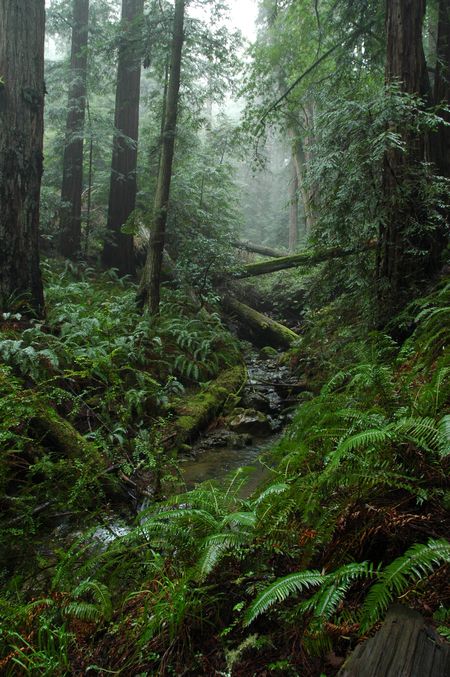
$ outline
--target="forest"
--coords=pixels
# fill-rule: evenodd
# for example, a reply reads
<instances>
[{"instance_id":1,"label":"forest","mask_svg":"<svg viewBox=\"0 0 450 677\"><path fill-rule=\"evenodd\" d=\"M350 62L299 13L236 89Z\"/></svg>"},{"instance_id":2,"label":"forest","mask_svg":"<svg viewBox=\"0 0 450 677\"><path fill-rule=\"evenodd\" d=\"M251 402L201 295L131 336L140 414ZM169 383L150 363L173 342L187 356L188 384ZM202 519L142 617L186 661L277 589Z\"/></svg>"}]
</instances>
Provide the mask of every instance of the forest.
<instances>
[{"instance_id":1,"label":"forest","mask_svg":"<svg viewBox=\"0 0 450 677\"><path fill-rule=\"evenodd\" d=\"M444 677L450 674L450 244L450 0L0 0L0 675L94 675L214 677Z\"/></svg>"}]
</instances>

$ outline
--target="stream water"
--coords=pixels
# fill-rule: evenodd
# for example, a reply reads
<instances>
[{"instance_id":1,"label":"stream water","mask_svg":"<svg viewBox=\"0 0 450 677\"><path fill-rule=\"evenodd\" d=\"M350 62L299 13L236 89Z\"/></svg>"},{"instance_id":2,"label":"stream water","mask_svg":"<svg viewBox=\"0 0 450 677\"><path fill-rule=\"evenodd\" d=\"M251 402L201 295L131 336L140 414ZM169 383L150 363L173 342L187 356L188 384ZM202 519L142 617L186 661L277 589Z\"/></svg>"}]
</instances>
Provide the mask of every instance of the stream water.
<instances>
[{"instance_id":1,"label":"stream water","mask_svg":"<svg viewBox=\"0 0 450 677\"><path fill-rule=\"evenodd\" d=\"M205 431L193 446L191 455L179 459L179 470L183 483L188 490L205 481L224 482L232 472L242 468L243 483L239 493L242 498L247 498L270 473L270 468L258 459L276 443L290 418L289 405L293 403L290 395L296 391L296 379L287 366L280 365L278 355L266 359L257 353L250 353L246 359L248 380L242 392L240 405L225 419L218 419L221 423L213 422L209 430ZM103 514L102 523L91 534L91 540L104 545L129 532L128 520L122 521L114 513L108 516ZM52 534L52 543L71 543L82 532L73 532L68 522L62 522ZM137 510L142 510L149 506L149 499L144 499Z\"/></svg>"},{"instance_id":2,"label":"stream water","mask_svg":"<svg viewBox=\"0 0 450 677\"><path fill-rule=\"evenodd\" d=\"M243 468L248 476L244 490L245 495L252 493L269 472L267 466L258 460L265 450L274 445L281 435L281 431L289 417L286 399L291 390L295 387L295 379L286 365L280 365L278 357L265 358L256 353L251 353L247 359L248 381L243 391L240 405L224 424L204 433L194 446L192 456L181 460L180 469L187 488L191 489L201 482L208 480L222 481L233 471Z\"/></svg>"}]
</instances>

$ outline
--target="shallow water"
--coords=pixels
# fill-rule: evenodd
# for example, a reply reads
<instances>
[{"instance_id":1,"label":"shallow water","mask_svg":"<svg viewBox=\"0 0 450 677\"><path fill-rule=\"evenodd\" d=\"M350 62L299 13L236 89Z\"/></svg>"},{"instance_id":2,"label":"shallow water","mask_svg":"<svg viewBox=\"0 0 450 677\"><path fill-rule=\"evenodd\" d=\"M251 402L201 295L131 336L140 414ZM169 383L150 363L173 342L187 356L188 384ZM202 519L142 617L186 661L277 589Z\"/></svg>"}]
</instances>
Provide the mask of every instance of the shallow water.
<instances>
[{"instance_id":1,"label":"shallow water","mask_svg":"<svg viewBox=\"0 0 450 677\"><path fill-rule=\"evenodd\" d=\"M282 395L286 396L285 385L292 377L287 367L278 365L277 359L262 359L256 354L252 354L247 361L248 375L248 382L244 389L243 399L256 394L267 398L270 416L274 421L274 433L267 437L254 438L250 445L235 448L212 446L208 449L208 434L204 435L200 441L193 447L194 457L180 459L180 471L187 489L192 489L199 483L210 480L219 481L224 481L232 472L242 468L242 476L247 475L248 479L240 493L244 496L249 496L270 473L270 469L258 459L264 454L262 453L275 445L281 435L280 430L286 423L283 413L283 399ZM214 434L219 430L215 429Z\"/></svg>"},{"instance_id":2,"label":"shallow water","mask_svg":"<svg viewBox=\"0 0 450 677\"><path fill-rule=\"evenodd\" d=\"M241 448L218 447L203 452L195 459L185 459L180 462L180 470L187 489L192 489L199 483L210 480L217 481L225 480L232 472L242 468L242 475L246 474L246 482L240 493L242 497L249 496L270 473L270 469L264 464L259 461L259 457L279 439L279 434L266 438L257 440L251 445Z\"/></svg>"}]
</instances>

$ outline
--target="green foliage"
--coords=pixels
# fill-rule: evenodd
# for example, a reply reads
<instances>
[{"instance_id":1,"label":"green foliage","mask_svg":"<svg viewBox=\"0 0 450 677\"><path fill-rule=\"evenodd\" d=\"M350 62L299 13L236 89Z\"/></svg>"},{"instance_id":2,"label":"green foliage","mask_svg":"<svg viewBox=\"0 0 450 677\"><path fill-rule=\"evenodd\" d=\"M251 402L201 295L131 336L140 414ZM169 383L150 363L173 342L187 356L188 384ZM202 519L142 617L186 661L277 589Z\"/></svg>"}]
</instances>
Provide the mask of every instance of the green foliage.
<instances>
[{"instance_id":1,"label":"green foliage","mask_svg":"<svg viewBox=\"0 0 450 677\"><path fill-rule=\"evenodd\" d=\"M282 602L293 593L297 592L301 592L306 589L319 585L323 582L324 576L318 571L305 571L292 574L278 580L259 594L246 613L244 624L249 625L261 614L278 602Z\"/></svg>"},{"instance_id":2,"label":"green foliage","mask_svg":"<svg viewBox=\"0 0 450 677\"><path fill-rule=\"evenodd\" d=\"M361 629L362 633L370 628L381 616L395 596L399 597L414 583L419 582L430 575L438 567L444 563L450 563L450 543L445 540L430 539L427 544L415 544L402 556L395 560L383 570L379 576L379 581L370 590L362 607Z\"/></svg>"}]
</instances>

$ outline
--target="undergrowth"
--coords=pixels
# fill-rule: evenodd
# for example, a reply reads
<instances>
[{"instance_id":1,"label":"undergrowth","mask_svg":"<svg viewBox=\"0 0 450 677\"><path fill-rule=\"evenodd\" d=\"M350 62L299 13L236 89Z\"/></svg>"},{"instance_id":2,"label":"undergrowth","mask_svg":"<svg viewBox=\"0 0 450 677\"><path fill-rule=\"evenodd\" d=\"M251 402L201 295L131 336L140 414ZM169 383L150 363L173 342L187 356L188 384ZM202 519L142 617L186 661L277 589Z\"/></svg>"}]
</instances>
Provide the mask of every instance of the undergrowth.
<instances>
[{"instance_id":1,"label":"undergrowth","mask_svg":"<svg viewBox=\"0 0 450 677\"><path fill-rule=\"evenodd\" d=\"M333 674L336 668L326 664L325 655L343 656L360 640L376 630L390 603L398 599L433 619L443 637L449 635L450 603L447 584L450 559L448 466L450 457L449 380L449 286L444 286L410 307L404 320L415 329L400 347L389 336L373 333L363 339L349 335L331 373L328 360L334 348L314 353L315 368L326 376L318 393L305 393L291 424L280 443L266 455L270 478L252 497L240 498L247 474L242 468L222 486L210 482L147 508L125 534L115 536L105 547L93 547L92 532L84 533L67 551L60 551L49 570L43 557L41 593L35 598L11 585L1 601L8 625L1 638L1 667L8 676L21 666L37 674L72 674L89 670L119 674L248 675L249 665L263 665L274 674ZM172 375L156 349L153 359L161 358L161 374ZM299 352L311 343L311 335L305 334ZM176 350L193 350L181 339ZM154 341L154 327L144 341Z\"/></svg>"},{"instance_id":2,"label":"undergrowth","mask_svg":"<svg viewBox=\"0 0 450 677\"><path fill-rule=\"evenodd\" d=\"M84 521L88 510L95 521L97 511L106 505L110 497L98 477L99 471L88 457L70 458L59 439L57 445L51 434L41 432L40 417L42 412L56 412L73 426L74 434L81 433L91 449L96 449L104 460L103 468L108 477L128 478L141 467L152 475L164 473L164 460L161 451L161 431L170 426L175 398L184 397L240 359L236 341L225 329L213 309L198 312L189 306L183 294L165 289L160 317L152 319L136 307L136 286L111 271L101 274L86 266L67 263L64 267L55 263L46 266L46 321L29 321L22 318L19 305L3 315L0 326L1 450L0 474L2 517L2 549L9 566L18 566L11 558L10 540L14 539L13 551L21 538L34 547L43 525L47 529L66 514L71 519L81 515ZM28 548L22 548L24 558L29 559Z\"/></svg>"}]
</instances>

